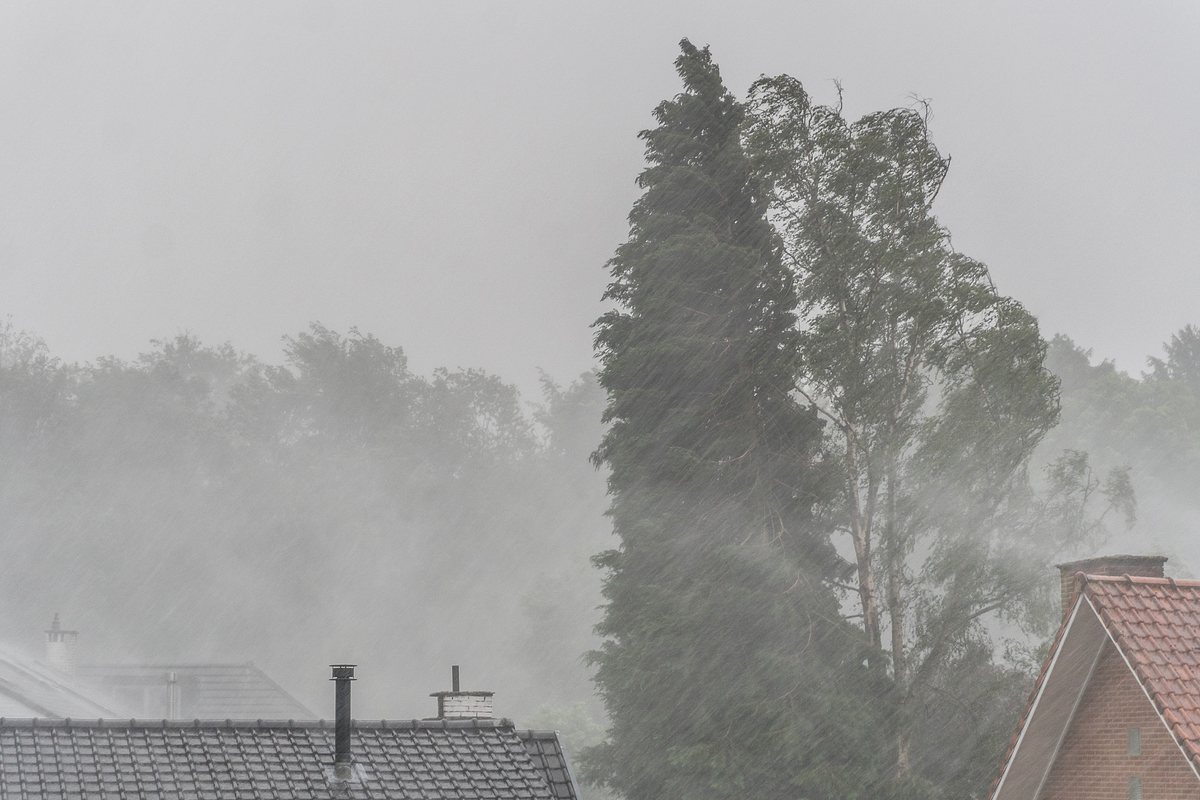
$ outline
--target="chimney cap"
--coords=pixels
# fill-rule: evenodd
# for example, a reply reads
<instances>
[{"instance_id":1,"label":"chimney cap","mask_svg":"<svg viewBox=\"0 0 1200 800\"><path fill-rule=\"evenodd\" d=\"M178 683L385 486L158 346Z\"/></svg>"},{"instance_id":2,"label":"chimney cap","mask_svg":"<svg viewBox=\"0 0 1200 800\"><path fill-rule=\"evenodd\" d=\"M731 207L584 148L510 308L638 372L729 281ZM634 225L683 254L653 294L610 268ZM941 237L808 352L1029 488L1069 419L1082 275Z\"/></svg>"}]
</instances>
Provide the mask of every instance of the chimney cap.
<instances>
[{"instance_id":1,"label":"chimney cap","mask_svg":"<svg viewBox=\"0 0 1200 800\"><path fill-rule=\"evenodd\" d=\"M461 690L460 685L460 665L454 664L451 671L452 677L452 688L449 690L444 690L431 693L430 696L440 698L446 697L463 696L489 697L494 696L494 692L489 691L467 690Z\"/></svg>"},{"instance_id":2,"label":"chimney cap","mask_svg":"<svg viewBox=\"0 0 1200 800\"><path fill-rule=\"evenodd\" d=\"M357 665L351 664L335 664L330 665L332 672L331 680L357 680L354 676L354 670Z\"/></svg>"}]
</instances>

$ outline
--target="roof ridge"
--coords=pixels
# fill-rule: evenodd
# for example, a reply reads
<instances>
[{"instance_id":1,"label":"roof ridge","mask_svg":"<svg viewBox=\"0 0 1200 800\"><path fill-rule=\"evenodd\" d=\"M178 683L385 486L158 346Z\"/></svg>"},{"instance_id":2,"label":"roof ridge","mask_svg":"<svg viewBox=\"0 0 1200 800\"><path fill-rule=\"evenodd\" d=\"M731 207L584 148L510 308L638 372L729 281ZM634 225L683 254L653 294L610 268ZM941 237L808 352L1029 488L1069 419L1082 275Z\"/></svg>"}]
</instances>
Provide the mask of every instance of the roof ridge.
<instances>
[{"instance_id":1,"label":"roof ridge","mask_svg":"<svg viewBox=\"0 0 1200 800\"><path fill-rule=\"evenodd\" d=\"M1200 588L1200 580L1190 579L1180 579L1172 577L1139 576L1135 575L1100 575L1081 573L1075 575L1082 575L1086 583L1117 583L1168 586L1183 588Z\"/></svg>"},{"instance_id":2,"label":"roof ridge","mask_svg":"<svg viewBox=\"0 0 1200 800\"><path fill-rule=\"evenodd\" d=\"M174 720L161 719L107 718L72 719L0 717L0 728L72 728L139 729L333 729L335 723L331 720L210 719ZM469 719L446 719L352 720L353 728L364 730L476 730L515 729L515 723L509 718L473 718ZM543 733L537 730L534 735Z\"/></svg>"},{"instance_id":3,"label":"roof ridge","mask_svg":"<svg viewBox=\"0 0 1200 800\"><path fill-rule=\"evenodd\" d=\"M253 670L263 679L270 684L280 693L297 707L309 713L312 713L304 704L300 702L293 696L268 674L260 668L252 661L247 661L245 666Z\"/></svg>"},{"instance_id":4,"label":"roof ridge","mask_svg":"<svg viewBox=\"0 0 1200 800\"><path fill-rule=\"evenodd\" d=\"M77 669L117 668L122 669L156 669L179 668L199 668L240 669L251 668L262 671L254 661L232 662L206 662L180 661L178 662L89 662L76 665Z\"/></svg>"}]
</instances>

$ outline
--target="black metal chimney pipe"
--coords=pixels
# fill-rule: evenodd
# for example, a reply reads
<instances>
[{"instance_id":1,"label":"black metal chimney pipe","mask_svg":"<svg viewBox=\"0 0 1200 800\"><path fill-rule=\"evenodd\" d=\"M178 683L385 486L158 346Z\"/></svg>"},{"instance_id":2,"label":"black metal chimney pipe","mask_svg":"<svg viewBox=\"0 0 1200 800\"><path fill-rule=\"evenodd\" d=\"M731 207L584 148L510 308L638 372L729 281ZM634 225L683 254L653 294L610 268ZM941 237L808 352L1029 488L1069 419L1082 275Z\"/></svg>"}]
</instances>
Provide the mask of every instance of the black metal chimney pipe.
<instances>
[{"instance_id":1,"label":"black metal chimney pipe","mask_svg":"<svg viewBox=\"0 0 1200 800\"><path fill-rule=\"evenodd\" d=\"M332 673L331 680L335 680L335 777L340 780L349 780L351 776L351 766L353 759L351 752L351 681L355 680L354 675L355 665L331 665Z\"/></svg>"}]
</instances>

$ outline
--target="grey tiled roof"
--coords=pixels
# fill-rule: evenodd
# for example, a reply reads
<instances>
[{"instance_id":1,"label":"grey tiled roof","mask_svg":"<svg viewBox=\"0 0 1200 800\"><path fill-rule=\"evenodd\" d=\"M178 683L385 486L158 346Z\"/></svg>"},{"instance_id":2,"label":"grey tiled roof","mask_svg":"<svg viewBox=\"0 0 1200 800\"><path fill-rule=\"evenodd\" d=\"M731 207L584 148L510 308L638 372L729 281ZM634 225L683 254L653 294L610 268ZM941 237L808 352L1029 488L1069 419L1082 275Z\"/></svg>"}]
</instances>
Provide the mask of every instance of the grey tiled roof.
<instances>
[{"instance_id":1,"label":"grey tiled roof","mask_svg":"<svg viewBox=\"0 0 1200 800\"><path fill-rule=\"evenodd\" d=\"M315 800L322 798L421 800L577 800L556 735L516 731L508 720L439 720L392 722L356 722L353 739L355 781L339 783L332 778L333 728L326 722L221 722L0 720L0 797L13 800L88 799L271 800Z\"/></svg>"},{"instance_id":2,"label":"grey tiled roof","mask_svg":"<svg viewBox=\"0 0 1200 800\"><path fill-rule=\"evenodd\" d=\"M544 774L556 800L579 800L577 787L574 781L566 753L556 731L517 731L517 735L523 742L531 758Z\"/></svg>"},{"instance_id":3,"label":"grey tiled roof","mask_svg":"<svg viewBox=\"0 0 1200 800\"><path fill-rule=\"evenodd\" d=\"M179 699L178 717L188 719L312 719L314 715L252 662L236 664L169 664L151 665L129 664L83 665L76 668L77 678L103 690L127 716L164 717L169 715L168 690L169 676L174 675Z\"/></svg>"},{"instance_id":4,"label":"grey tiled roof","mask_svg":"<svg viewBox=\"0 0 1200 800\"><path fill-rule=\"evenodd\" d=\"M80 716L95 717L110 716L114 713L109 706L96 697L89 687L31 659L5 650L0 650L0 715L36 715L53 718Z\"/></svg>"}]
</instances>

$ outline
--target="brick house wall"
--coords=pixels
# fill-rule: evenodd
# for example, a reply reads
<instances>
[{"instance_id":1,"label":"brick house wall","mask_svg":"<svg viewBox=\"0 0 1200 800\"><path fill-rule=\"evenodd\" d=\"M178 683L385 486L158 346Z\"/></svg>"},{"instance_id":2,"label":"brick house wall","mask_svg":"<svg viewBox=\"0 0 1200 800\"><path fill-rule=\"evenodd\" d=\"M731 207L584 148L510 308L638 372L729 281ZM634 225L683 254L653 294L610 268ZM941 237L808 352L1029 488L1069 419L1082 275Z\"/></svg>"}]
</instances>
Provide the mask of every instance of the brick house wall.
<instances>
[{"instance_id":1,"label":"brick house wall","mask_svg":"<svg viewBox=\"0 0 1200 800\"><path fill-rule=\"evenodd\" d=\"M1108 641L1084 694L1038 800L1131 800L1130 778L1140 778L1142 800L1196 800L1200 795L1200 781L1115 647ZM1141 755L1130 755L1130 728L1137 728Z\"/></svg>"}]
</instances>

